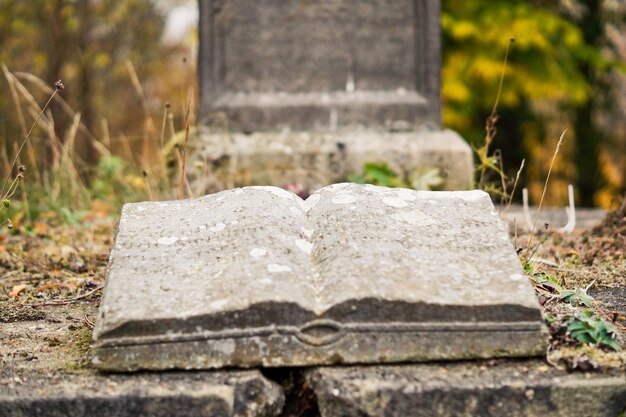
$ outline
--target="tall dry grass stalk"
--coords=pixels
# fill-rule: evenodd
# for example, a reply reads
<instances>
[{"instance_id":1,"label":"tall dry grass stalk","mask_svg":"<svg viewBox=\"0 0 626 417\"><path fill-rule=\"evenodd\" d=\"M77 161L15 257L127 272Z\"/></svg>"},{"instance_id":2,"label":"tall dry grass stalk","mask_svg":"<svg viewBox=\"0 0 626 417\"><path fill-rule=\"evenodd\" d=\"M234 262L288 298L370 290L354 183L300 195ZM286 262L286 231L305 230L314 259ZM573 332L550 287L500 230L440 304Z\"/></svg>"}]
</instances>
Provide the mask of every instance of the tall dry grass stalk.
<instances>
[{"instance_id":1,"label":"tall dry grass stalk","mask_svg":"<svg viewBox=\"0 0 626 417\"><path fill-rule=\"evenodd\" d=\"M497 110L502 93L503 86L510 48L515 38L510 38L507 44L501 70L498 91L490 115L487 117L485 125L485 138L482 146L475 150L479 161L480 173L479 178L478 189L486 189L486 176L489 169L493 170L499 173L502 179L504 174L500 170L489 155L490 148L492 143L495 138L497 132L496 125L499 119Z\"/></svg>"},{"instance_id":2,"label":"tall dry grass stalk","mask_svg":"<svg viewBox=\"0 0 626 417\"><path fill-rule=\"evenodd\" d=\"M26 119L29 114L34 120L32 127L28 130L24 141L12 153L16 158L9 172L13 171L15 165L26 149L32 149L34 163L31 162L35 173L39 175L36 183L31 183L29 196L34 201L26 201L19 210L28 218L30 205L39 209L54 210L60 213L69 213L89 207L93 193L87 182L88 174L95 172L95 166L81 159L76 150L78 141L91 145L90 150L96 152L96 160L111 156L110 139L106 133L106 143L100 142L82 122L81 114L73 110L58 93L64 88L60 81L52 88L39 78L31 74L23 73L11 73L3 66L3 72L12 90L17 114ZM65 132L59 132L49 106L53 99L58 104L63 116L69 116L70 122ZM35 126L44 134L38 139L48 141L44 146L32 146L32 139ZM40 107L34 93L50 94L44 106ZM7 186L5 182L5 195ZM106 120L102 123L106 126ZM102 130L108 131L108 127Z\"/></svg>"},{"instance_id":3,"label":"tall dry grass stalk","mask_svg":"<svg viewBox=\"0 0 626 417\"><path fill-rule=\"evenodd\" d=\"M186 174L186 166L188 154L188 144L190 132L190 128L193 124L195 115L193 108L195 98L193 89L191 87L187 100L183 99L184 119L184 124L182 132L177 133L174 121L174 115L168 102L163 110L159 132L157 131L146 96L132 62L126 61L127 69L134 89L142 104L144 115L144 129L140 164L144 175L144 181L151 199L161 199L164 193L169 196L170 191L174 191L176 197L181 198L193 195ZM178 170L174 173L168 173L168 159L173 155Z\"/></svg>"},{"instance_id":4,"label":"tall dry grass stalk","mask_svg":"<svg viewBox=\"0 0 626 417\"><path fill-rule=\"evenodd\" d=\"M180 176L179 187L179 198L184 198L186 195L190 197L192 196L192 191L190 187L186 172L186 166L188 151L188 143L190 131L190 126L191 120L190 118L194 93L192 88L190 92L185 114L184 131L184 140L181 158L180 171L179 178Z\"/></svg>"},{"instance_id":5,"label":"tall dry grass stalk","mask_svg":"<svg viewBox=\"0 0 626 417\"><path fill-rule=\"evenodd\" d=\"M522 161L516 175L512 190L507 203L505 210L506 211L509 209L519 181L520 176L525 164L525 159L522 159Z\"/></svg>"},{"instance_id":6,"label":"tall dry grass stalk","mask_svg":"<svg viewBox=\"0 0 626 417\"><path fill-rule=\"evenodd\" d=\"M38 123L46 110L54 98L58 93L64 89L64 84L60 80L55 83L55 88L53 92L48 99L44 106L39 110L31 127L22 141L19 147L16 152L12 163L9 169L9 176L5 180L4 184L0 193L1 196L6 196L5 191L8 195L7 185L8 187L9 178L15 167L19 159L21 153L24 147L28 142L35 127Z\"/></svg>"},{"instance_id":7,"label":"tall dry grass stalk","mask_svg":"<svg viewBox=\"0 0 626 417\"><path fill-rule=\"evenodd\" d=\"M22 131L22 136L26 137L28 134L25 117L20 102L16 86L17 79L10 72L4 63L1 64L3 73L8 84L12 99L17 112L17 116L20 127ZM36 157L31 142L27 141L26 147L29 159L33 170L34 176L38 184L42 184ZM6 175L10 176L12 172L7 172ZM7 167L10 167L7 162Z\"/></svg>"},{"instance_id":8,"label":"tall dry grass stalk","mask_svg":"<svg viewBox=\"0 0 626 417\"><path fill-rule=\"evenodd\" d=\"M26 87L21 81L26 81L44 94L51 94L53 90L44 80L32 74L21 72L15 72L15 78L21 82L17 85L21 93L31 104L36 102ZM111 154L108 146L100 142L90 130L81 122L78 127L77 132L79 132L87 138L91 146L102 156L110 156ZM69 118L74 119L78 113L65 101L61 95L56 95L55 101Z\"/></svg>"},{"instance_id":9,"label":"tall dry grass stalk","mask_svg":"<svg viewBox=\"0 0 626 417\"><path fill-rule=\"evenodd\" d=\"M539 203L535 217L535 219L529 238L527 245L526 252L528 255L525 260L525 263L528 263L532 257L535 251L530 252L533 238L536 230L536 227L539 216L547 189L553 166L561 146L564 139L564 136L567 130L564 130L560 136L558 141L550 163L549 168L544 185L541 197Z\"/></svg>"},{"instance_id":10,"label":"tall dry grass stalk","mask_svg":"<svg viewBox=\"0 0 626 417\"><path fill-rule=\"evenodd\" d=\"M143 138L141 154L141 165L145 180L146 186L150 191L151 186L150 181L153 177L150 161L151 161L151 138L153 138L157 131L150 109L147 98L144 91L134 66L130 60L126 60L126 65L130 80L135 91L141 103L144 114L144 121ZM159 189L158 184L158 178L157 181L157 189Z\"/></svg>"},{"instance_id":11,"label":"tall dry grass stalk","mask_svg":"<svg viewBox=\"0 0 626 417\"><path fill-rule=\"evenodd\" d=\"M166 103L164 107L163 117L161 127L159 147L159 157L158 161L159 177L159 189L163 188L168 186L167 166L167 162L165 158L164 148L165 144L165 138L168 119L169 114L170 104Z\"/></svg>"},{"instance_id":12,"label":"tall dry grass stalk","mask_svg":"<svg viewBox=\"0 0 626 417\"><path fill-rule=\"evenodd\" d=\"M150 200L176 197L183 198L193 195L186 173L191 126L194 122L195 94L191 88L183 101L183 129L176 130L174 115L168 104L164 109L159 132L155 127L147 99L134 67L129 60L127 68L131 83L135 92L140 98L144 115L142 137L143 141L134 146L121 131L112 138L106 119L101 119L102 141L98 140L83 123L80 112L75 112L59 94L63 87L60 82L53 88L34 75L23 73L12 73L2 64L2 71L7 81L16 110L16 126L22 130L24 139L12 148L0 147L0 162L7 175L0 196L13 196L24 175L25 168L21 166L22 160L32 166L36 183L30 181L22 196L30 198L15 208L26 216L29 203L35 213L52 210L61 214L67 212L71 214L89 207L92 198L105 198L114 208L121 202L145 198L146 191ZM63 118L68 118L67 128L61 133L49 107L53 100ZM98 155L88 163L81 159L78 150L84 149L82 144L91 144ZM39 105L38 96L49 93L49 97L43 106ZM19 175L15 175L15 166L20 165ZM28 120L34 120L31 127L27 128ZM112 153L111 146L115 146L115 158ZM174 157L174 167L168 166Z\"/></svg>"},{"instance_id":13,"label":"tall dry grass stalk","mask_svg":"<svg viewBox=\"0 0 626 417\"><path fill-rule=\"evenodd\" d=\"M5 65L2 65L2 70L9 85L14 102L21 111L18 112L22 129L25 133L24 137L19 146L15 145L13 162L8 166L9 157L5 153L5 159L8 168L0 194L1 205L0 206L0 212L11 205L11 200L18 188L19 184L23 181L26 168L20 161L20 155L27 144L29 145L30 155L34 167L34 171L38 172L38 168L30 144L30 139L33 131L44 114L52 101L57 94L64 89L63 81L59 80L55 83L55 88L42 108L36 107L30 111L36 111L33 124L27 132L25 128L25 119L21 109L21 105L17 91L18 82ZM9 228L14 227L11 221L8 217L0 225L8 224ZM12 174L17 165L17 171L15 175ZM41 184L41 177L37 177Z\"/></svg>"}]
</instances>

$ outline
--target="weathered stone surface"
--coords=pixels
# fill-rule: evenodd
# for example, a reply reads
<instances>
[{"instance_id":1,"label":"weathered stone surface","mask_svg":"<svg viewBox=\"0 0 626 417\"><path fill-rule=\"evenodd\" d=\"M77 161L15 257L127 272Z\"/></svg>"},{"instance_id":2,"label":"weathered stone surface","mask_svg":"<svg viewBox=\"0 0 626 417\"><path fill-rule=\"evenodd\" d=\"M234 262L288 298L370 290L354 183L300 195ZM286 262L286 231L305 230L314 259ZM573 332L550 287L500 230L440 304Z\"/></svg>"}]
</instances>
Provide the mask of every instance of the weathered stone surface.
<instances>
[{"instance_id":1,"label":"weathered stone surface","mask_svg":"<svg viewBox=\"0 0 626 417\"><path fill-rule=\"evenodd\" d=\"M362 367L318 368L307 372L307 379L316 395L321 417L406 417L502 417L568 417L572 416L615 417L626 410L626 378L623 373L603 374L568 373L554 369L539 361L497 361L482 364L474 362L460 363Z\"/></svg>"},{"instance_id":2,"label":"weathered stone surface","mask_svg":"<svg viewBox=\"0 0 626 417\"><path fill-rule=\"evenodd\" d=\"M388 121L404 121L414 125L440 125L440 53L439 2L427 0L368 0L298 1L266 0L251 2L244 0L207 0L200 2L200 40L199 69L201 102L200 113L204 121L212 111L225 111L229 116L231 128L238 131L273 130L287 126L294 129L326 128L333 117L339 126L383 126Z\"/></svg>"},{"instance_id":3,"label":"weathered stone surface","mask_svg":"<svg viewBox=\"0 0 626 417\"><path fill-rule=\"evenodd\" d=\"M225 184L241 186L260 184L280 186L290 183L296 183L308 190L314 190L323 186L345 180L349 175L362 173L364 163L386 163L401 177L408 178L417 173L421 174L434 170L443 180L441 187L446 190L467 190L474 172L472 150L458 134L449 130L423 130L411 132L394 132L363 130L340 131L332 133L308 132L256 133L248 135L239 133L227 134L210 132L206 129L200 129L194 142L201 144L191 153L188 173L196 194L203 194L225 188Z\"/></svg>"},{"instance_id":4,"label":"weathered stone surface","mask_svg":"<svg viewBox=\"0 0 626 417\"><path fill-rule=\"evenodd\" d=\"M317 92L301 93L227 93L219 97L213 106L215 112L223 112L228 116L229 127L236 131L250 132L280 130L304 130L327 131L346 126L365 128L383 127L390 129L398 125L410 127L419 126L437 126L432 120L434 109L424 97L415 92L408 92L401 89L393 92L377 91L342 92L322 93Z\"/></svg>"},{"instance_id":5,"label":"weathered stone surface","mask_svg":"<svg viewBox=\"0 0 626 417\"><path fill-rule=\"evenodd\" d=\"M214 417L263 417L280 415L285 398L280 387L266 379L258 371L225 372L161 373L122 375L62 375L34 378L3 386L0 392L0 416L7 417L44 416L49 417L166 417L183 416Z\"/></svg>"},{"instance_id":6,"label":"weathered stone surface","mask_svg":"<svg viewBox=\"0 0 626 417\"><path fill-rule=\"evenodd\" d=\"M427 192L352 184L338 184L319 189L305 201L288 192L276 187L252 187L226 191L193 200L129 204L124 207L111 257L106 286L94 334L96 341L94 363L98 368L113 370L222 367L227 366L290 366L337 363L389 362L509 356L541 355L545 350L544 329L538 303L488 195L480 191L452 192Z\"/></svg>"}]
</instances>

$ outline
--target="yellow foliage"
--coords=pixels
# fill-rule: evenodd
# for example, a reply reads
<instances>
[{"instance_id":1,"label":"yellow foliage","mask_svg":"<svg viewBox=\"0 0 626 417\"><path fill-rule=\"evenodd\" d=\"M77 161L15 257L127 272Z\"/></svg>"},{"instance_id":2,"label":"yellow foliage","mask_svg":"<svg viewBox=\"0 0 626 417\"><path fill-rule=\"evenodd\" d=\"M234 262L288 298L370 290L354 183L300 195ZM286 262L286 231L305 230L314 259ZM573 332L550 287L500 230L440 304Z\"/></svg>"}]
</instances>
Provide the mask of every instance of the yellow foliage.
<instances>
[{"instance_id":1,"label":"yellow foliage","mask_svg":"<svg viewBox=\"0 0 626 417\"><path fill-rule=\"evenodd\" d=\"M474 24L468 21L458 21L452 26L451 31L452 36L457 40L461 40L476 35L480 33L479 28Z\"/></svg>"},{"instance_id":2,"label":"yellow foliage","mask_svg":"<svg viewBox=\"0 0 626 417\"><path fill-rule=\"evenodd\" d=\"M600 151L599 160L600 173L602 177L606 182L606 185L596 192L594 196L594 201L597 206L607 209L613 208L615 205L616 197L620 197L620 187L625 183L623 168L612 158L616 155L611 155L606 148ZM618 161L620 156L618 155Z\"/></svg>"},{"instance_id":3,"label":"yellow foliage","mask_svg":"<svg viewBox=\"0 0 626 417\"><path fill-rule=\"evenodd\" d=\"M444 82L442 86L442 95L444 98L444 100L457 101L462 102L470 99L471 92L464 83L457 79L452 79L448 82Z\"/></svg>"},{"instance_id":4,"label":"yellow foliage","mask_svg":"<svg viewBox=\"0 0 626 417\"><path fill-rule=\"evenodd\" d=\"M99 53L95 55L94 63L97 67L102 68L107 67L111 62L111 56L105 53Z\"/></svg>"},{"instance_id":5,"label":"yellow foliage","mask_svg":"<svg viewBox=\"0 0 626 417\"><path fill-rule=\"evenodd\" d=\"M515 40L517 48L527 49L532 48L544 49L549 46L549 44L541 30L537 26L537 22L529 19L516 19L511 22L511 25L508 29Z\"/></svg>"},{"instance_id":6,"label":"yellow foliage","mask_svg":"<svg viewBox=\"0 0 626 417\"><path fill-rule=\"evenodd\" d=\"M491 80L495 80L499 79L502 69L502 59L493 59L486 56L477 56L473 61L471 67L469 71L470 75L477 78L477 79L486 81Z\"/></svg>"},{"instance_id":7,"label":"yellow foliage","mask_svg":"<svg viewBox=\"0 0 626 417\"><path fill-rule=\"evenodd\" d=\"M603 188L594 194L594 201L597 206L601 208L608 209L614 205L615 195L609 188Z\"/></svg>"},{"instance_id":8,"label":"yellow foliage","mask_svg":"<svg viewBox=\"0 0 626 417\"><path fill-rule=\"evenodd\" d=\"M607 150L606 149L602 149L599 156L601 173L603 177L611 187L619 187L619 185L624 183L623 173L618 165L614 163Z\"/></svg>"},{"instance_id":9,"label":"yellow foliage","mask_svg":"<svg viewBox=\"0 0 626 417\"><path fill-rule=\"evenodd\" d=\"M444 106L442 112L442 121L445 126L452 126L459 130L467 129L471 127L471 124L469 120L466 116L460 114L452 109L448 106Z\"/></svg>"},{"instance_id":10,"label":"yellow foliage","mask_svg":"<svg viewBox=\"0 0 626 417\"><path fill-rule=\"evenodd\" d=\"M141 191L146 189L146 186L144 178L140 176L136 175L128 175L124 177L124 181L132 188L135 190Z\"/></svg>"}]
</instances>

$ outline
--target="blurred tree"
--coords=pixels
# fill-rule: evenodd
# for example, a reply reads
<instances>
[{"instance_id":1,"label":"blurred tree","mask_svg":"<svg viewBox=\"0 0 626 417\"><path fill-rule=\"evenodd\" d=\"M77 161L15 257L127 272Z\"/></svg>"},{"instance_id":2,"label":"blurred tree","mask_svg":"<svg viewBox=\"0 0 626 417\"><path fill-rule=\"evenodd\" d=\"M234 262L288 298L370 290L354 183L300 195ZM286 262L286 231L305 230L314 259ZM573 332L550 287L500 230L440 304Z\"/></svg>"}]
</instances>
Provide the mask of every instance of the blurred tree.
<instances>
[{"instance_id":1,"label":"blurred tree","mask_svg":"<svg viewBox=\"0 0 626 417\"><path fill-rule=\"evenodd\" d=\"M157 77L163 75L163 64L169 51L160 46L159 41L163 25L163 17L157 13L149 0L34 0L28 1L0 0L0 60L14 73L24 72L35 75L51 85L58 79L62 79L67 87L62 96L74 110L81 113L81 120L85 127L81 139L77 141L77 150L86 162L85 169L94 169L96 156L92 147L94 135L88 133L101 131L102 120L107 120L110 131L125 132L129 138L142 135L145 103L133 88L127 63L132 62L140 80L149 80L154 85L158 84ZM63 139L72 120L58 100L51 107L57 137ZM22 135L18 125L10 118L5 118L0 129L5 141L19 141ZM0 95L0 112L8 114L14 106L10 94ZM48 95L31 80L27 85L33 94L41 100ZM46 144L42 137L38 149Z\"/></svg>"},{"instance_id":2,"label":"blurred tree","mask_svg":"<svg viewBox=\"0 0 626 417\"><path fill-rule=\"evenodd\" d=\"M458 130L476 146L484 137L484 121L490 112L496 96L504 52L509 38L515 39L506 73L499 111L500 116L496 146L501 148L507 172L514 175L524 155L531 158L526 178L532 194L539 195L556 139L564 129L569 128L565 149L555 176L555 190L565 190L565 183L575 181L579 195L579 203L592 206L594 194L600 187L598 166L599 150L609 139L598 127L597 113L606 111L607 78L621 63L617 56L606 51L607 45L603 32L606 16L602 0L579 2L572 0L555 2L514 0L489 2L481 0L444 0L442 18L444 38L443 95L444 103L444 123ZM565 202L565 191L550 192L553 204ZM567 11L578 10L578 20Z\"/></svg>"},{"instance_id":3,"label":"blurred tree","mask_svg":"<svg viewBox=\"0 0 626 417\"><path fill-rule=\"evenodd\" d=\"M626 190L626 161L623 156L626 151L625 138L619 139L620 134L615 126L608 125L601 120L621 113L618 101L624 99L626 90L619 85L619 76L624 79L623 74L616 74L613 63L621 60L623 65L626 54L620 54L619 47L609 35L610 29L619 29L623 35L623 31L626 27L626 2L622 0L569 0L555 4L547 3L556 13L577 24L581 29L585 43L601 53L604 60L580 60L579 69L591 86L590 94L585 102L573 108L573 121L574 132L577 139L576 144L575 160L577 168L577 187L583 204L588 205L595 203L606 205L612 200L605 192L609 191L615 197ZM618 161L603 158L603 151L613 152L621 149L622 158L621 163L622 171L618 185L607 166Z\"/></svg>"}]
</instances>

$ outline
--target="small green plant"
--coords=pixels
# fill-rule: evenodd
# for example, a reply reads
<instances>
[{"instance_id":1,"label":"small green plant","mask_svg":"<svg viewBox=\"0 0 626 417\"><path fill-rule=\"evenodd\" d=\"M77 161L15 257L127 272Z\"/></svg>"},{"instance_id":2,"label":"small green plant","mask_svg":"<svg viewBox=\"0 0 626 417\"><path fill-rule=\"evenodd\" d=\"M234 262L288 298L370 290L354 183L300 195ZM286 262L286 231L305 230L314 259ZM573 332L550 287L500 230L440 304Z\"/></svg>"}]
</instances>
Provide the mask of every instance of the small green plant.
<instances>
[{"instance_id":1,"label":"small green plant","mask_svg":"<svg viewBox=\"0 0 626 417\"><path fill-rule=\"evenodd\" d=\"M110 195L120 191L120 187L124 188L126 185L123 178L123 172L125 168L124 162L120 157L114 156L106 156L100 159L95 179L92 184L92 188L95 198L105 199L110 196Z\"/></svg>"},{"instance_id":2,"label":"small green plant","mask_svg":"<svg viewBox=\"0 0 626 417\"><path fill-rule=\"evenodd\" d=\"M559 296L565 291L558 278L554 275L543 273L537 273L530 276L531 282L535 288L538 293L545 296L550 296L554 294L558 294Z\"/></svg>"},{"instance_id":3,"label":"small green plant","mask_svg":"<svg viewBox=\"0 0 626 417\"><path fill-rule=\"evenodd\" d=\"M594 298L587 294L587 289L583 288L569 289L564 288L559 278L552 274L540 273L533 273L531 268L531 274L529 277L538 294L550 299L556 299L570 304L575 307L580 306L591 307L593 304Z\"/></svg>"},{"instance_id":4,"label":"small green plant","mask_svg":"<svg viewBox=\"0 0 626 417\"><path fill-rule=\"evenodd\" d=\"M126 202L134 201L143 198L147 197L146 183L143 178L136 175L131 174L124 160L117 156L108 155L102 157L99 161L97 170L94 179L92 180L90 192L93 198L112 204L116 208L120 208Z\"/></svg>"},{"instance_id":5,"label":"small green plant","mask_svg":"<svg viewBox=\"0 0 626 417\"><path fill-rule=\"evenodd\" d=\"M617 334L615 328L609 323L594 315L591 310L586 310L575 314L569 322L567 328L567 334L575 340L581 343L592 345L604 345L616 351L620 350L619 344L616 338Z\"/></svg>"},{"instance_id":6,"label":"small green plant","mask_svg":"<svg viewBox=\"0 0 626 417\"><path fill-rule=\"evenodd\" d=\"M394 171L389 167L387 163L365 163L363 170L363 174L359 175L352 175L348 176L348 181L361 184L372 184L381 186L410 188L410 185L405 181Z\"/></svg>"},{"instance_id":7,"label":"small green plant","mask_svg":"<svg viewBox=\"0 0 626 417\"><path fill-rule=\"evenodd\" d=\"M387 163L366 163L363 168L363 174L348 176L347 181L362 184L370 184L395 188L397 187L421 190L434 190L443 185L443 180L437 168L423 169L415 170L407 180L403 178L389 167Z\"/></svg>"},{"instance_id":8,"label":"small green plant","mask_svg":"<svg viewBox=\"0 0 626 417\"><path fill-rule=\"evenodd\" d=\"M535 269L532 263L530 262L524 262L523 265L524 270L527 275L531 276L531 280Z\"/></svg>"},{"instance_id":9,"label":"small green plant","mask_svg":"<svg viewBox=\"0 0 626 417\"><path fill-rule=\"evenodd\" d=\"M564 290L559 293L559 300L564 301L575 306L579 306L592 307L594 298L587 294L586 290L582 288L577 288L574 290Z\"/></svg>"},{"instance_id":10,"label":"small green plant","mask_svg":"<svg viewBox=\"0 0 626 417\"><path fill-rule=\"evenodd\" d=\"M421 190L440 190L444 184L444 178L442 178L439 168L427 168L425 169L418 169L413 172L409 179L410 184L412 189Z\"/></svg>"},{"instance_id":11,"label":"small green plant","mask_svg":"<svg viewBox=\"0 0 626 417\"><path fill-rule=\"evenodd\" d=\"M556 322L557 321L557 317L554 317L556 316L550 314L546 314L544 318L545 322L550 325Z\"/></svg>"}]
</instances>

